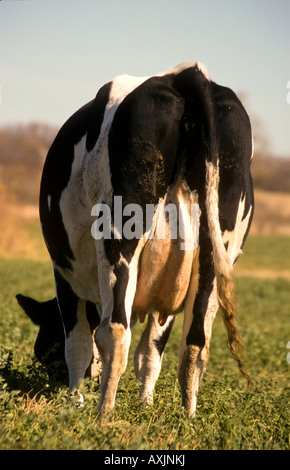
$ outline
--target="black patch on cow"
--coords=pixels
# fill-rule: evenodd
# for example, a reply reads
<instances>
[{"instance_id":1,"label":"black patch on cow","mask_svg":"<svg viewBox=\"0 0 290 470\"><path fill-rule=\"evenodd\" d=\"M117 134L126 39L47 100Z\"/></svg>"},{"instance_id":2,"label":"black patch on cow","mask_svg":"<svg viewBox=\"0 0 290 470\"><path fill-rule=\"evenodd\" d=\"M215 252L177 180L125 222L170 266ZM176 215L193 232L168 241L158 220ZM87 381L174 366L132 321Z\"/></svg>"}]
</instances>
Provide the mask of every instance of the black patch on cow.
<instances>
[{"instance_id":1,"label":"black patch on cow","mask_svg":"<svg viewBox=\"0 0 290 470\"><path fill-rule=\"evenodd\" d=\"M219 192L219 203L220 223L222 232L226 230L231 231L235 228L236 217L241 196L245 196L245 204L244 217L246 216L251 205L253 206L253 189L252 178L250 172L250 161L252 153L251 127L249 118L242 104L235 94L231 89L218 85L212 82L212 87L215 99L216 113L216 135L218 148L220 181ZM253 209L249 225L250 226L253 214Z\"/></svg>"},{"instance_id":2,"label":"black patch on cow","mask_svg":"<svg viewBox=\"0 0 290 470\"><path fill-rule=\"evenodd\" d=\"M55 269L55 280L56 288L58 303L60 309L61 317L62 318L66 336L68 336L69 332L75 327L77 320L77 311L79 298L73 291L70 285L61 275L57 269Z\"/></svg>"},{"instance_id":3,"label":"black patch on cow","mask_svg":"<svg viewBox=\"0 0 290 470\"><path fill-rule=\"evenodd\" d=\"M90 301L87 301L86 304L86 314L88 322L89 323L91 332L93 333L93 332L100 323L100 319L99 314L97 309L96 304Z\"/></svg>"},{"instance_id":4,"label":"black patch on cow","mask_svg":"<svg viewBox=\"0 0 290 470\"><path fill-rule=\"evenodd\" d=\"M95 146L99 137L102 124L107 103L108 103L110 93L112 84L109 82L100 89L92 103L90 109L90 119L88 124L86 144L86 148L88 152L92 150Z\"/></svg>"},{"instance_id":5,"label":"black patch on cow","mask_svg":"<svg viewBox=\"0 0 290 470\"><path fill-rule=\"evenodd\" d=\"M126 329L128 326L127 318L125 308L125 296L129 278L129 270L127 266L123 263L114 267L114 273L116 276L116 281L113 288L114 302L111 320L113 322L122 323Z\"/></svg>"},{"instance_id":6,"label":"black patch on cow","mask_svg":"<svg viewBox=\"0 0 290 470\"><path fill-rule=\"evenodd\" d=\"M169 337L175 321L175 317L173 317L166 329L163 332L159 338L153 341L158 352L160 356L162 355L167 342Z\"/></svg>"},{"instance_id":7,"label":"black patch on cow","mask_svg":"<svg viewBox=\"0 0 290 470\"><path fill-rule=\"evenodd\" d=\"M44 165L41 183L40 198L40 215L43 232L51 257L59 267L72 269L71 260L75 259L69 243L69 239L64 226L59 205L60 198L62 192L69 182L74 155L74 147L87 132L87 140L86 144L88 149L93 148L99 136L100 132L106 105L108 100L111 84L107 83L98 93L95 99L88 103L71 116L58 133L49 151ZM52 196L50 209L48 206L48 195Z\"/></svg>"},{"instance_id":8,"label":"black patch on cow","mask_svg":"<svg viewBox=\"0 0 290 470\"><path fill-rule=\"evenodd\" d=\"M180 136L180 123L184 109L184 103L182 97L173 89L170 79L165 77L154 77L149 79L134 90L125 98L116 111L109 136L109 153L112 185L115 195L122 196L124 205L131 203L139 204L144 209L146 204L157 204L159 197L163 196L175 177L174 170L179 148Z\"/></svg>"},{"instance_id":9,"label":"black patch on cow","mask_svg":"<svg viewBox=\"0 0 290 470\"><path fill-rule=\"evenodd\" d=\"M193 320L188 334L186 340L187 345L195 345L201 348L205 345L204 321L208 306L208 301L214 285L214 280L215 276L214 271L212 253L212 244L208 235L207 223L204 211L201 215L200 226L200 232L199 241L200 245L199 262L199 276L198 289L193 308Z\"/></svg>"},{"instance_id":10,"label":"black patch on cow","mask_svg":"<svg viewBox=\"0 0 290 470\"><path fill-rule=\"evenodd\" d=\"M187 157L186 161L187 171L192 170L193 165L195 170L200 163L195 161L199 157L204 160L210 158L214 163L217 155L209 153L214 149L215 141L215 136L212 132L215 116L215 104L210 82L206 78L196 65L185 69L174 77L173 85L178 92L184 99L185 103L185 107L182 124L183 126L183 144L185 148ZM205 144L202 153L199 152L201 144Z\"/></svg>"}]
</instances>

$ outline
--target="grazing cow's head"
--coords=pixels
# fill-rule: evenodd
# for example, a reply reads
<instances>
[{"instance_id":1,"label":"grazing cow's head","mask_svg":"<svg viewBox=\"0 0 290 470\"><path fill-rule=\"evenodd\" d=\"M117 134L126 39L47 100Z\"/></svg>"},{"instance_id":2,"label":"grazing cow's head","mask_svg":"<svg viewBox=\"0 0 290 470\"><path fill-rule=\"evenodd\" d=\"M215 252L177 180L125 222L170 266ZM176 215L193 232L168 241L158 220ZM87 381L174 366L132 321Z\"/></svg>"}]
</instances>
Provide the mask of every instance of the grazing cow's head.
<instances>
[{"instance_id":1,"label":"grazing cow's head","mask_svg":"<svg viewBox=\"0 0 290 470\"><path fill-rule=\"evenodd\" d=\"M16 297L19 304L33 323L40 327L34 347L35 355L39 362L47 367L47 371L50 376L54 375L59 380L67 382L67 369L65 363L65 338L63 326L56 297L55 299L43 302L39 302L29 297L18 294ZM87 301L86 306L87 321L88 320L92 334L99 323L99 318L96 305ZM88 369L87 374L90 375L90 369Z\"/></svg>"},{"instance_id":2,"label":"grazing cow's head","mask_svg":"<svg viewBox=\"0 0 290 470\"><path fill-rule=\"evenodd\" d=\"M39 302L29 297L18 294L16 297L19 304L33 323L39 326L39 332L34 347L35 357L44 365L50 366L54 363L61 361L65 361L65 356L64 352L65 348L65 340L63 327L56 298L45 302Z\"/></svg>"}]
</instances>

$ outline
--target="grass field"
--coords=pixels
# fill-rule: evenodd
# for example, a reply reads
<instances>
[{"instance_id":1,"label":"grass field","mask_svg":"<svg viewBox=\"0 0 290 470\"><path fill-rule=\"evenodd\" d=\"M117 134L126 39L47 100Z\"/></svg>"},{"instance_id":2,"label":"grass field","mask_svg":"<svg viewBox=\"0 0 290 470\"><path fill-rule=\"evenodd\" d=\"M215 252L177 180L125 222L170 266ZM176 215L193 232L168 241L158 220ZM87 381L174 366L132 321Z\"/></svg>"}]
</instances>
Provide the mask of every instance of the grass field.
<instances>
[{"instance_id":1,"label":"grass field","mask_svg":"<svg viewBox=\"0 0 290 470\"><path fill-rule=\"evenodd\" d=\"M215 320L209 365L200 387L196 417L189 420L181 406L181 396L176 374L178 362L178 348L183 316L178 317L165 351L162 370L156 387L154 407L148 409L143 407L138 401L138 385L133 368L133 353L143 327L138 324L133 331L133 337L128 366L120 381L113 421L100 425L96 412L100 383L85 381L82 386L85 402L83 409L73 406L66 387L58 385L53 379L49 384L44 368L33 358L33 347L38 329L27 319L18 306L14 296L19 292L41 300L46 300L54 296L54 287L50 262L21 258L9 257L0 259L0 277L1 281L0 352L0 449L82 449L125 450L259 449L290 450L289 383L290 365L287 361L287 344L290 339L290 238L286 236L257 236L249 237L245 252L238 264L235 274L238 305L238 321L245 341L250 362L246 367L254 382L249 391L226 346L226 333L219 314ZM38 238L32 225L31 234Z\"/></svg>"}]
</instances>

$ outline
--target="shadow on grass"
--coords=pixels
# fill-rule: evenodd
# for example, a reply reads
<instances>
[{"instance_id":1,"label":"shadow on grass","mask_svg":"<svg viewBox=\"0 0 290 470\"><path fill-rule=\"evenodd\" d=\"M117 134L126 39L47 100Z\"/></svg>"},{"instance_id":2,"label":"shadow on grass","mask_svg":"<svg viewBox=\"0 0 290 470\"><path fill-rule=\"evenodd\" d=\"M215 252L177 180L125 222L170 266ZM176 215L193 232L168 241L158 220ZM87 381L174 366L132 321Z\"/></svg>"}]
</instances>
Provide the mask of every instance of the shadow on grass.
<instances>
[{"instance_id":1,"label":"shadow on grass","mask_svg":"<svg viewBox=\"0 0 290 470\"><path fill-rule=\"evenodd\" d=\"M30 364L15 366L14 361L13 352L9 349L2 351L0 367L0 376L2 379L2 387L11 392L13 391L17 391L22 395L28 395L32 399L35 395L50 397L60 388L68 384L68 375L66 365L63 361L53 363L50 367L41 365L36 358L33 357Z\"/></svg>"}]
</instances>

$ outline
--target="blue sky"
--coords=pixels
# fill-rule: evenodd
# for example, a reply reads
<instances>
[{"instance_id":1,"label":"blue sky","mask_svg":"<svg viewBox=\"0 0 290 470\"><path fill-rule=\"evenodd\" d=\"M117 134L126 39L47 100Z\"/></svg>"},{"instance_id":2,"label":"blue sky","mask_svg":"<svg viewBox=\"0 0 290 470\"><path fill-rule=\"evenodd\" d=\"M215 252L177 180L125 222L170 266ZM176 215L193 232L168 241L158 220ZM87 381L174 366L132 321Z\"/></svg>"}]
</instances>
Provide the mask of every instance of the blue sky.
<instances>
[{"instance_id":1,"label":"blue sky","mask_svg":"<svg viewBox=\"0 0 290 470\"><path fill-rule=\"evenodd\" d=\"M154 74L172 67L185 60L199 60L206 65L211 78L220 84L231 87L245 98L245 104L254 123L260 122L259 131L269 144L269 151L273 154L290 157L290 105L287 101L287 95L290 91L290 0L83 0L1 0L0 5L0 83L1 87L0 126L9 123L40 121L59 126L76 110L95 95L99 87L118 74L127 73L140 76Z\"/></svg>"}]
</instances>

